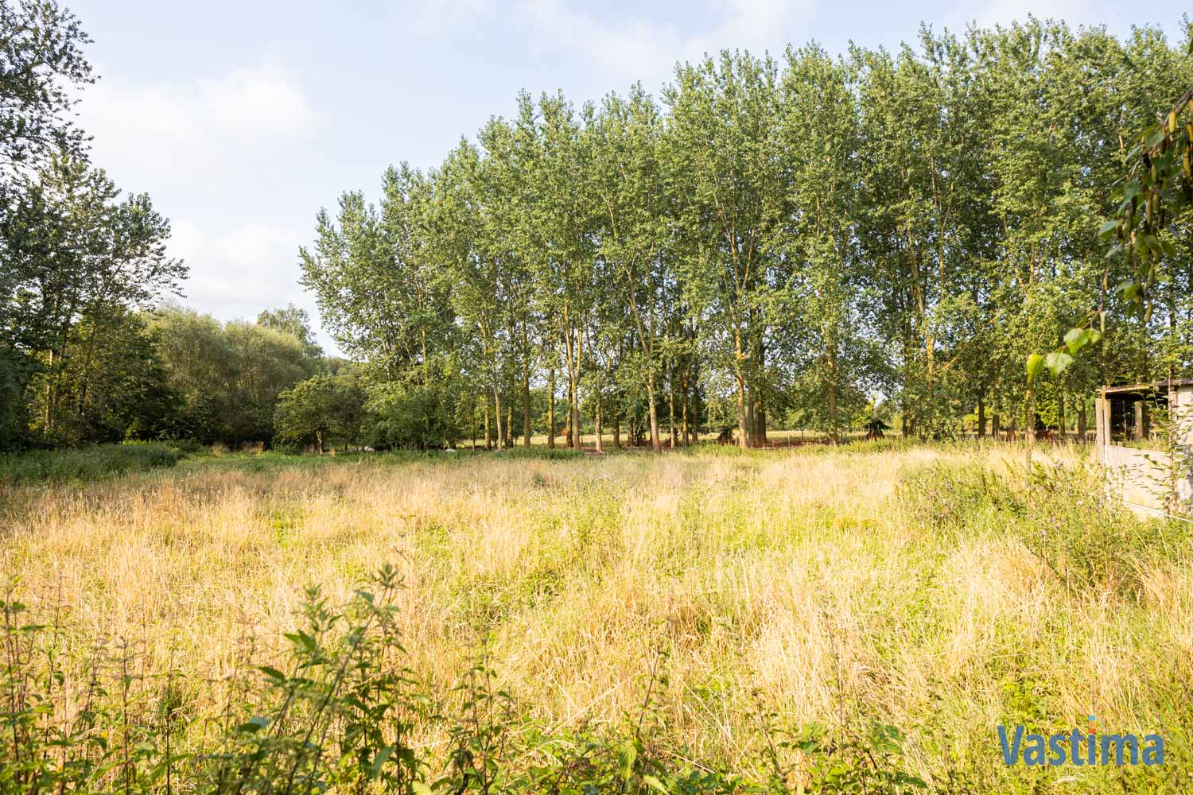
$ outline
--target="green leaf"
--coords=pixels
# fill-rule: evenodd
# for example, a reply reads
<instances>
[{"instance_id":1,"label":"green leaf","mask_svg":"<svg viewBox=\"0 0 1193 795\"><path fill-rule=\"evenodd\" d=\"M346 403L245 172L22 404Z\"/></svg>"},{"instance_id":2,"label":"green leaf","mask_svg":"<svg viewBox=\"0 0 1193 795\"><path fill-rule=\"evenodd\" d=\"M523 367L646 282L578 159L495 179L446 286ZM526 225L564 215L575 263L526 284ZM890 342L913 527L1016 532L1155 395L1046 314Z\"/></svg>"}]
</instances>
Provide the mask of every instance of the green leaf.
<instances>
[{"instance_id":1,"label":"green leaf","mask_svg":"<svg viewBox=\"0 0 1193 795\"><path fill-rule=\"evenodd\" d=\"M1089 331L1083 328L1072 328L1065 334L1064 339L1065 344L1070 354L1077 354L1089 341Z\"/></svg>"},{"instance_id":2,"label":"green leaf","mask_svg":"<svg viewBox=\"0 0 1193 795\"><path fill-rule=\"evenodd\" d=\"M237 728L237 732L253 734L268 726L270 722L268 718L261 716L255 716L247 722L240 724Z\"/></svg>"},{"instance_id":3,"label":"green leaf","mask_svg":"<svg viewBox=\"0 0 1193 795\"><path fill-rule=\"evenodd\" d=\"M1092 328L1088 330L1088 340L1089 344L1095 344L1101 340L1102 336L1102 332L1096 328Z\"/></svg>"},{"instance_id":4,"label":"green leaf","mask_svg":"<svg viewBox=\"0 0 1193 795\"><path fill-rule=\"evenodd\" d=\"M1071 365L1074 360L1072 356L1062 351L1054 351L1045 356L1045 365L1054 377L1058 376Z\"/></svg>"},{"instance_id":5,"label":"green leaf","mask_svg":"<svg viewBox=\"0 0 1193 795\"><path fill-rule=\"evenodd\" d=\"M1099 229L1099 236L1105 237L1116 231L1119 223L1117 219L1104 222Z\"/></svg>"},{"instance_id":6,"label":"green leaf","mask_svg":"<svg viewBox=\"0 0 1193 795\"><path fill-rule=\"evenodd\" d=\"M665 794L670 792L657 777L649 775L644 775L642 781L651 788Z\"/></svg>"},{"instance_id":7,"label":"green leaf","mask_svg":"<svg viewBox=\"0 0 1193 795\"><path fill-rule=\"evenodd\" d=\"M1039 354L1032 354L1028 357L1026 365L1027 375L1029 383L1037 377L1043 368L1044 362L1044 357Z\"/></svg>"},{"instance_id":8,"label":"green leaf","mask_svg":"<svg viewBox=\"0 0 1193 795\"><path fill-rule=\"evenodd\" d=\"M286 675L277 669L269 666L260 666L258 670L265 674L269 678L278 682L285 682L287 678Z\"/></svg>"},{"instance_id":9,"label":"green leaf","mask_svg":"<svg viewBox=\"0 0 1193 795\"><path fill-rule=\"evenodd\" d=\"M394 746L387 746L379 752L373 761L370 772L371 778L376 779L380 776L381 771L385 763L393 754L395 750Z\"/></svg>"},{"instance_id":10,"label":"green leaf","mask_svg":"<svg viewBox=\"0 0 1193 795\"><path fill-rule=\"evenodd\" d=\"M411 786L413 792L417 795L433 795L433 790L428 785L423 782L413 782Z\"/></svg>"},{"instance_id":11,"label":"green leaf","mask_svg":"<svg viewBox=\"0 0 1193 795\"><path fill-rule=\"evenodd\" d=\"M638 755L638 750L633 741L629 740L622 743L618 753L621 778L626 781L630 779L633 769L633 767Z\"/></svg>"}]
</instances>

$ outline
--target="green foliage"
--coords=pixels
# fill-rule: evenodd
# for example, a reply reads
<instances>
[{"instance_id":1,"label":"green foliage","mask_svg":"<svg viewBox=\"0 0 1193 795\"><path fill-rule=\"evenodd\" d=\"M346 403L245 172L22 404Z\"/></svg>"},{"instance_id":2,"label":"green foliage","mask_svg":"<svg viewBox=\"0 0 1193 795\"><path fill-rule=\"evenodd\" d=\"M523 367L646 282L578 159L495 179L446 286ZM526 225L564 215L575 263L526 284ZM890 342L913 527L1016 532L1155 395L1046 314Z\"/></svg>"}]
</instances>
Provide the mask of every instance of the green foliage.
<instances>
[{"instance_id":1,"label":"green foliage","mask_svg":"<svg viewBox=\"0 0 1193 795\"><path fill-rule=\"evenodd\" d=\"M984 433L992 416L1033 426L1033 401L1043 389L1058 406L1108 380L1145 380L1190 372L1190 256L1181 246L1188 213L1170 214L1168 227L1141 239L1157 269L1148 293L1150 311L1105 325L1106 313L1126 306L1124 297L1109 290L1094 218L1119 211L1123 132L1152 121L1151 99L1187 82L1190 58L1149 27L1122 41L1105 32L1031 20L996 29L969 29L961 36L923 30L917 43L894 52L855 49L836 59L815 45L788 51L780 61L729 51L681 65L657 102L640 87L579 108L561 95L519 96L515 119L493 119L425 175L404 167L387 172L378 208L356 193L343 195L337 215L321 214L314 247L304 252L304 278L342 342L412 394L400 402L442 412L438 423L477 426L484 415L500 447L516 438L508 425L531 426L531 392L551 381L574 444L580 429L617 422L660 451L670 428L735 429L739 445L763 444L772 418L788 416L842 439L874 393L897 405L905 433L924 439L954 439L977 405ZM1182 126L1152 133L1146 162L1173 171L1177 192ZM414 398L434 377L454 393L435 400ZM438 422L401 417L402 439ZM1129 204L1146 214L1143 181Z\"/></svg>"},{"instance_id":2,"label":"green foliage","mask_svg":"<svg viewBox=\"0 0 1193 795\"><path fill-rule=\"evenodd\" d=\"M383 383L372 385L368 393L367 408L370 414L368 436L371 446L377 449L400 449L405 448L422 450L449 446L464 436L463 430L455 423L456 413L450 409L452 400L458 396L447 389L448 384L435 382L425 386L417 384Z\"/></svg>"},{"instance_id":3,"label":"green foliage","mask_svg":"<svg viewBox=\"0 0 1193 795\"><path fill-rule=\"evenodd\" d=\"M299 340L304 347L307 357L316 361L323 357L323 352L320 346L315 342L309 314L304 310L291 303L285 307L273 310L264 310L258 315L257 325L285 333Z\"/></svg>"},{"instance_id":4,"label":"green foliage","mask_svg":"<svg viewBox=\"0 0 1193 795\"><path fill-rule=\"evenodd\" d=\"M1137 593L1142 586L1138 578L1139 564L1152 555L1168 555L1179 549L1187 531L1175 521L1168 527L1141 521L1107 496L1102 474L1085 463L1072 467L1034 464L1030 472L1011 470L1004 472L991 471L978 463L963 467L932 463L903 474L898 488L902 503L926 526L951 533L1009 532L1019 539L1066 587L1097 592Z\"/></svg>"},{"instance_id":5,"label":"green foliage","mask_svg":"<svg viewBox=\"0 0 1193 795\"><path fill-rule=\"evenodd\" d=\"M573 460L585 458L585 454L579 451L563 448L529 447L513 447L500 453L503 458L518 460Z\"/></svg>"},{"instance_id":6,"label":"green foliage","mask_svg":"<svg viewBox=\"0 0 1193 795\"><path fill-rule=\"evenodd\" d=\"M955 533L965 528L980 526L987 511L999 511L1010 497L1006 489L1006 482L999 474L979 465L963 467L942 463L934 463L903 472L898 485L899 498L919 521L933 528Z\"/></svg>"},{"instance_id":7,"label":"green foliage","mask_svg":"<svg viewBox=\"0 0 1193 795\"><path fill-rule=\"evenodd\" d=\"M73 123L71 116L77 99L73 91L94 82L91 67L82 53L82 46L91 41L75 16L53 0L28 0L21 2L4 1L0 6L0 26L5 55L5 67L0 78L0 153L7 180L15 166L37 164L48 154L60 151L79 153L85 148L85 136Z\"/></svg>"},{"instance_id":8,"label":"green foliage","mask_svg":"<svg viewBox=\"0 0 1193 795\"><path fill-rule=\"evenodd\" d=\"M167 445L152 443L148 444L110 444L64 450L37 450L0 455L0 484L12 485L45 482L84 482L129 472L142 472L157 468L174 466L185 453Z\"/></svg>"},{"instance_id":9,"label":"green foliage","mask_svg":"<svg viewBox=\"0 0 1193 795\"><path fill-rule=\"evenodd\" d=\"M167 383L178 399L163 434L171 438L195 438L207 444L221 442L237 446L244 442L268 441L274 437L274 411L281 393L315 374L321 363L309 355L308 345L290 333L251 323L235 321L224 324L207 315L176 307L166 307L155 314L152 328L157 337Z\"/></svg>"},{"instance_id":10,"label":"green foliage","mask_svg":"<svg viewBox=\"0 0 1193 795\"><path fill-rule=\"evenodd\" d=\"M326 442L336 437L350 444L359 443L363 430L365 393L346 377L318 375L299 383L279 395L274 421L275 435L280 441L304 444L313 442L321 454Z\"/></svg>"}]
</instances>

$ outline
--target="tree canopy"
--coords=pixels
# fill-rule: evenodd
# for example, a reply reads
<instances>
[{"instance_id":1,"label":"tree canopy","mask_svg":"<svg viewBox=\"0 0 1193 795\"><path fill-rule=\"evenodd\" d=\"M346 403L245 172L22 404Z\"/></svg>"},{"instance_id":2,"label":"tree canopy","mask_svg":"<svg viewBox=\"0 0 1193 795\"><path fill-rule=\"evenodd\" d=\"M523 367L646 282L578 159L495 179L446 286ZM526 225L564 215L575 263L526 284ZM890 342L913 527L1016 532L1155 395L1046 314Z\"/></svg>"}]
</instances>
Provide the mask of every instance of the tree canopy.
<instances>
[{"instance_id":1,"label":"tree canopy","mask_svg":"<svg viewBox=\"0 0 1193 795\"><path fill-rule=\"evenodd\" d=\"M956 35L923 29L917 45L890 51L855 48L837 59L815 45L789 49L778 60L735 51L680 65L655 99L641 85L577 107L560 93L519 96L515 119L494 118L425 174L406 167L386 172L379 210L356 191L343 196L337 218L320 214L315 244L302 253L304 276L328 321L352 350L385 369L388 382L424 389L429 371L459 391L421 404L430 412L483 415L500 445L510 443L515 406L529 436L534 391L549 409L536 425L579 446L581 427L624 426L661 448L665 415L672 442L691 440L699 427L734 430L741 445L764 443L772 423L815 425L833 437L872 418L879 404L911 434L935 437L957 434L965 416L979 434L1011 425L1033 433L1041 407L1053 424L1066 424L1066 405L1084 425L1086 400L1095 384L1189 373L1193 367L1193 272L1187 220L1187 87L1193 83L1193 57L1152 28L1138 28L1127 38L1030 18L1024 23ZM1110 229L1130 238L1130 255L1150 263L1132 288L1110 289L1102 219L1118 215ZM1049 350L1054 379L1032 382L1045 360L1025 369L1029 354ZM1077 342L1100 342L1078 367L1066 367ZM1113 324L1093 330L1087 318L1115 309ZM556 401L567 414L561 430L555 419ZM1127 311L1144 294L1146 312Z\"/></svg>"}]
</instances>

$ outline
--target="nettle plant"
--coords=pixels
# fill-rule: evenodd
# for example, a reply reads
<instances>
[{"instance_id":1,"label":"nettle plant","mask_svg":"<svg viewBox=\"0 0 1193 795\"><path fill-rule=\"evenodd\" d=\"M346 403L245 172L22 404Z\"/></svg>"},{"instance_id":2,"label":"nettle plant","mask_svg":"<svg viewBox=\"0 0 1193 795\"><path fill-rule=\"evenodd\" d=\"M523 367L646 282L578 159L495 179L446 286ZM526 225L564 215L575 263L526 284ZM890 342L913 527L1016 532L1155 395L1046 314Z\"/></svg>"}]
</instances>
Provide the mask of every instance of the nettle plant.
<instances>
[{"instance_id":1,"label":"nettle plant","mask_svg":"<svg viewBox=\"0 0 1193 795\"><path fill-rule=\"evenodd\" d=\"M0 792L198 793L202 795L315 795L319 793L430 795L434 793L658 793L909 792L925 789L925 783L906 770L902 735L896 728L875 724L865 732L814 726L788 730L768 721L761 738L773 773L764 781L752 780L713 761L691 761L692 750L674 746L666 652L658 650L641 678L642 702L610 725L545 726L503 689L484 655L451 690L437 691L419 682L407 665L393 598L402 584L395 569L387 564L340 605L315 588L306 589L297 629L286 635L285 663L252 666L253 648L239 650L233 672L222 679L227 691L222 705L206 711L195 700L195 688L213 684L187 680L171 663L159 673L143 643L110 637L81 643L60 600L32 606L17 598L18 583L11 583L0 600Z\"/></svg>"}]
</instances>

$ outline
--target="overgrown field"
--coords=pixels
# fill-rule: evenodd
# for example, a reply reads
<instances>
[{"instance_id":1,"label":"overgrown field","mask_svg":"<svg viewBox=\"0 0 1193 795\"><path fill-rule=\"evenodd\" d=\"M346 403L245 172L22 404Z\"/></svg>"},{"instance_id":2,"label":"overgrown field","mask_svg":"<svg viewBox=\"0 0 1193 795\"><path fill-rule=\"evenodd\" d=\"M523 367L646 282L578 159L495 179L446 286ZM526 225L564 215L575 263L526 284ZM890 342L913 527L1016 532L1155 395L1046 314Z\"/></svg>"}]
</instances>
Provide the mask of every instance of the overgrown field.
<instances>
[{"instance_id":1,"label":"overgrown field","mask_svg":"<svg viewBox=\"0 0 1193 795\"><path fill-rule=\"evenodd\" d=\"M0 485L0 563L6 576L0 790L51 791L61 782L94 790L273 792L466 791L1185 792L1193 790L1193 549L1186 524L1141 523L1100 502L1096 482L1074 454L1055 454L1028 479L1021 451L970 445L951 447L868 446L749 455L707 452L547 459L499 454L324 459L311 466L241 456L184 460L173 468L84 483ZM995 727L1022 724L1046 734L1085 727L1090 714L1103 732L1162 733L1167 751L1163 767L1010 767L1003 762Z\"/></svg>"}]
</instances>

